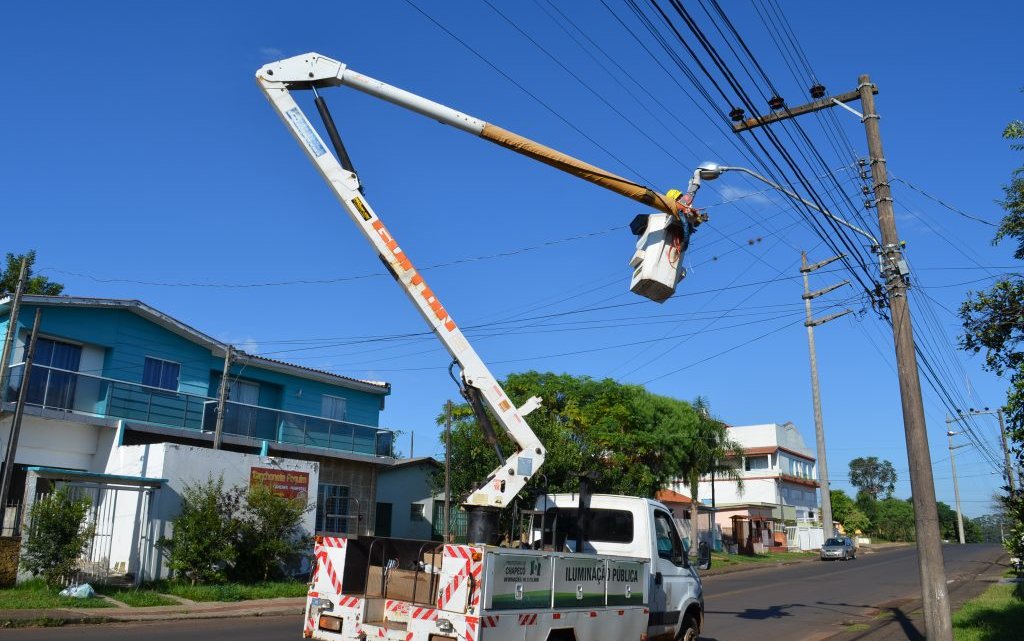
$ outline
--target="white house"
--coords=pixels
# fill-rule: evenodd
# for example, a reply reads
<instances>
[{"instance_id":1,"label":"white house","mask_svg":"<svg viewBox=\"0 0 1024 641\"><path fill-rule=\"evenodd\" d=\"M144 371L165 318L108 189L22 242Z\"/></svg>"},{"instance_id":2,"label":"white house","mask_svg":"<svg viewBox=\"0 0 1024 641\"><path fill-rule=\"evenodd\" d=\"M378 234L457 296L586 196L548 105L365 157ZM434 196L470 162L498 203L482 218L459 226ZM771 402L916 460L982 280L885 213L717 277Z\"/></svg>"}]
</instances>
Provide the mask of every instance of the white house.
<instances>
[{"instance_id":1,"label":"white house","mask_svg":"<svg viewBox=\"0 0 1024 641\"><path fill-rule=\"evenodd\" d=\"M742 490L738 482L726 479L706 477L699 484L699 499L709 501L713 495L717 510L716 521L725 536L733 538L740 547L751 547L756 543L769 547L786 545L785 522L807 522L820 519L816 460L796 426L789 422L729 427L729 437L740 444L743 449L730 458L742 479Z\"/></svg>"}]
</instances>

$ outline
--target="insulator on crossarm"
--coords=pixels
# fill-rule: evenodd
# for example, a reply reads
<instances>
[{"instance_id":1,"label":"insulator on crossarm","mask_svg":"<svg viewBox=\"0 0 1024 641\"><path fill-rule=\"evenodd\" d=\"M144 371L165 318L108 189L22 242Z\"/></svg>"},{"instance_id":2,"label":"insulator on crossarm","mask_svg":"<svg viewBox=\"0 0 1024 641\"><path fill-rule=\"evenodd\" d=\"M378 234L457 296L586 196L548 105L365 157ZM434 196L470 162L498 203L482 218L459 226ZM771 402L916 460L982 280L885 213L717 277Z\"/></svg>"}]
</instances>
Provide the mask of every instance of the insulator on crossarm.
<instances>
[{"instance_id":1,"label":"insulator on crossarm","mask_svg":"<svg viewBox=\"0 0 1024 641\"><path fill-rule=\"evenodd\" d=\"M775 95L768 101L768 105L771 110L775 111L779 110L783 108L785 104L784 100L779 95Z\"/></svg>"},{"instance_id":2,"label":"insulator on crossarm","mask_svg":"<svg viewBox=\"0 0 1024 641\"><path fill-rule=\"evenodd\" d=\"M731 110L729 114L730 119L734 122L742 122L744 119L744 109L737 107Z\"/></svg>"},{"instance_id":3,"label":"insulator on crossarm","mask_svg":"<svg viewBox=\"0 0 1024 641\"><path fill-rule=\"evenodd\" d=\"M816 100L824 97L826 93L826 88L819 83L815 83L810 89L810 94L812 98Z\"/></svg>"}]
</instances>

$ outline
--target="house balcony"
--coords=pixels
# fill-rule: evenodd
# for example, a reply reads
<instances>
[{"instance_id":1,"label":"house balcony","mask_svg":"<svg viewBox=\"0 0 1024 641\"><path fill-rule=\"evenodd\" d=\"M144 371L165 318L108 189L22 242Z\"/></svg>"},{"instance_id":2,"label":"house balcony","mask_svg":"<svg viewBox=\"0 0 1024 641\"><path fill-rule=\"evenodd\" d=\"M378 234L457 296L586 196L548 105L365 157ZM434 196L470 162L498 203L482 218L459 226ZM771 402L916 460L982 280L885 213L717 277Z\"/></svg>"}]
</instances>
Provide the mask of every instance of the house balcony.
<instances>
[{"instance_id":1,"label":"house balcony","mask_svg":"<svg viewBox=\"0 0 1024 641\"><path fill-rule=\"evenodd\" d=\"M195 433L212 433L216 428L217 398L172 391L130 382L33 364L26 390L25 405L45 417L70 420L104 419ZM259 406L227 401L224 414L223 434L258 443L262 441L377 457L393 457L394 431L386 429ZM10 406L16 401L23 381L24 363L10 367L9 383L3 400Z\"/></svg>"}]
</instances>

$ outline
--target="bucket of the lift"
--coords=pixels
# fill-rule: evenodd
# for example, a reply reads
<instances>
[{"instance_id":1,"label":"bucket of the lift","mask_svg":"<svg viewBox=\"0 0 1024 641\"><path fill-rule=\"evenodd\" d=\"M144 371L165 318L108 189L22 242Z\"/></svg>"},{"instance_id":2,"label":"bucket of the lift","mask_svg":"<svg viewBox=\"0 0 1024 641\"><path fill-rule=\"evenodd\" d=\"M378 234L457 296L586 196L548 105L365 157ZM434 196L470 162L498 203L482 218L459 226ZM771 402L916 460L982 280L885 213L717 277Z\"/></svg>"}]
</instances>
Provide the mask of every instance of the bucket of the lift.
<instances>
[{"instance_id":1,"label":"bucket of the lift","mask_svg":"<svg viewBox=\"0 0 1024 641\"><path fill-rule=\"evenodd\" d=\"M635 252L628 263L633 270L630 286L631 291L657 302L663 302L674 294L676 286L686 275L683 259L692 229L689 222L666 214L640 214L631 222L630 229L637 237Z\"/></svg>"}]
</instances>

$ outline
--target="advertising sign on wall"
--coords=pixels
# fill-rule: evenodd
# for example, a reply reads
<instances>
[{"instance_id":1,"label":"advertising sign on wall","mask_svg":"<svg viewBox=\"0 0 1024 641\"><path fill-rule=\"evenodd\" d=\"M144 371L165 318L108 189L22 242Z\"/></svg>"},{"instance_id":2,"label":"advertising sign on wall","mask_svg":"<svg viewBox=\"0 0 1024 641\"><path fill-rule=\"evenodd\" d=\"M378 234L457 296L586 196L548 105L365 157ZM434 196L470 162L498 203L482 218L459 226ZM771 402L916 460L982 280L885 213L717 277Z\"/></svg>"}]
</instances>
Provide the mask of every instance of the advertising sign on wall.
<instances>
[{"instance_id":1,"label":"advertising sign on wall","mask_svg":"<svg viewBox=\"0 0 1024 641\"><path fill-rule=\"evenodd\" d=\"M305 472L286 470L275 468L251 467L250 473L249 487L262 486L269 488L273 494L286 498L293 499L293 498L306 499L308 495L309 473Z\"/></svg>"}]
</instances>

